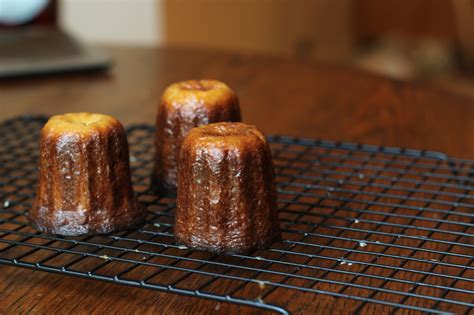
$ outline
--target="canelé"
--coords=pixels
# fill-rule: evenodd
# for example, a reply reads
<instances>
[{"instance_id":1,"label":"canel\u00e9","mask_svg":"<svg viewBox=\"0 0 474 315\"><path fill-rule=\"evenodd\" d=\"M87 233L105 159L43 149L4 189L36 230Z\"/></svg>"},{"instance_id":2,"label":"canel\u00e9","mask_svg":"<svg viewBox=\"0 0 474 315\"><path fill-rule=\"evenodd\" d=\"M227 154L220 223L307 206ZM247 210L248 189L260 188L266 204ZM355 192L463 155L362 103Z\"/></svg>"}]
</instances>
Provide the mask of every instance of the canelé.
<instances>
[{"instance_id":1,"label":"canel\u00e9","mask_svg":"<svg viewBox=\"0 0 474 315\"><path fill-rule=\"evenodd\" d=\"M156 121L155 148L155 154L154 169L151 181L157 190L165 194L172 195L176 194L177 170L177 163L182 142L189 131L194 127L219 122L239 122L241 118L239 103L237 96L226 84L213 80L191 80L173 84L166 89L161 100Z\"/></svg>"},{"instance_id":2,"label":"canel\u00e9","mask_svg":"<svg viewBox=\"0 0 474 315\"><path fill-rule=\"evenodd\" d=\"M178 178L178 187L175 232L176 242L190 247L218 253L246 253L254 249L267 246L280 237L273 163L270 148L265 138L255 127L241 123L216 123L192 129L184 140L180 154Z\"/></svg>"},{"instance_id":3,"label":"canel\u00e9","mask_svg":"<svg viewBox=\"0 0 474 315\"><path fill-rule=\"evenodd\" d=\"M101 114L83 113L52 116L42 129L40 143L39 180L36 199L29 213L29 220L32 226L40 231L52 234L67 235L85 235L102 234L137 226L141 224L145 215L145 211L136 200L132 188L129 164L129 151L126 134L120 122L115 118Z\"/></svg>"}]
</instances>

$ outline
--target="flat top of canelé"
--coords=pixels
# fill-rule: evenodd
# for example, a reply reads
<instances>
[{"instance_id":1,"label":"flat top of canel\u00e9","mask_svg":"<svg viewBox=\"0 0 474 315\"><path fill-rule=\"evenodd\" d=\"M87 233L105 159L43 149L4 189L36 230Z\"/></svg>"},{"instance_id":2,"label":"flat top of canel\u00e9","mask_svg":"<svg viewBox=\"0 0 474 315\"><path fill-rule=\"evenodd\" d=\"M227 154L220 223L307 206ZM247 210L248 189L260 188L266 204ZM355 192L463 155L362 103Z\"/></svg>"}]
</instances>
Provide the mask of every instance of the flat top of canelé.
<instances>
[{"instance_id":1,"label":"flat top of canel\u00e9","mask_svg":"<svg viewBox=\"0 0 474 315\"><path fill-rule=\"evenodd\" d=\"M203 141L207 143L212 142L230 142L255 139L256 140L266 141L265 137L257 130L255 126L237 122L223 122L219 123L215 123L201 126L193 129L188 133L187 140L191 140Z\"/></svg>"},{"instance_id":2,"label":"flat top of canel\u00e9","mask_svg":"<svg viewBox=\"0 0 474 315\"><path fill-rule=\"evenodd\" d=\"M165 91L162 98L163 102L183 106L183 105L192 104L196 101L201 101L206 105L211 106L220 102L226 102L233 99L237 99L235 94L225 83L215 80L190 80L171 84Z\"/></svg>"},{"instance_id":3,"label":"flat top of canel\u00e9","mask_svg":"<svg viewBox=\"0 0 474 315\"><path fill-rule=\"evenodd\" d=\"M112 126L121 126L117 119L107 115L95 113L82 112L80 113L69 113L62 115L55 115L50 118L44 127L44 130L53 133L68 133L72 132L77 133L86 134L96 130L100 130Z\"/></svg>"}]
</instances>

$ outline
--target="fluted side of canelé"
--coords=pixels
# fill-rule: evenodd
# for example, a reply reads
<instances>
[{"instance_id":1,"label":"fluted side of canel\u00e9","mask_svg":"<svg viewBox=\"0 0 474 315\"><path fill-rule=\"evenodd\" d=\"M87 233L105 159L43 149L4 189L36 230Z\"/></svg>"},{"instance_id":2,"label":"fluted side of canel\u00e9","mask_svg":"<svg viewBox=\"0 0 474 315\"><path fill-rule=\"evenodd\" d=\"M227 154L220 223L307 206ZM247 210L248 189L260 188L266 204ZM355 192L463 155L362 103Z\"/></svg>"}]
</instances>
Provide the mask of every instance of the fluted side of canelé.
<instances>
[{"instance_id":1,"label":"fluted side of canel\u00e9","mask_svg":"<svg viewBox=\"0 0 474 315\"><path fill-rule=\"evenodd\" d=\"M193 129L184 140L180 156L175 234L177 242L195 248L222 253L243 253L268 245L280 237L279 228L273 165L270 149L265 139L254 127L239 123L219 123Z\"/></svg>"},{"instance_id":2,"label":"fluted side of canel\u00e9","mask_svg":"<svg viewBox=\"0 0 474 315\"><path fill-rule=\"evenodd\" d=\"M155 148L155 161L153 182L163 190L172 194L176 192L177 176L177 163L182 142L189 131L194 127L219 122L237 122L241 120L240 108L238 98L230 88L222 82L211 80L192 80L173 84L167 88L163 95L158 112L156 123Z\"/></svg>"},{"instance_id":3,"label":"fluted side of canel\u00e9","mask_svg":"<svg viewBox=\"0 0 474 315\"><path fill-rule=\"evenodd\" d=\"M119 121L109 116L95 114L79 113L80 116L67 116L74 122L63 122L64 116L53 116L42 130L40 146L39 181L36 199L29 215L30 222L38 230L53 234L69 235L102 234L135 226L141 223L145 214L144 210L139 206L132 189L129 162L129 150L125 132ZM78 117L85 120L84 126L74 119Z\"/></svg>"}]
</instances>

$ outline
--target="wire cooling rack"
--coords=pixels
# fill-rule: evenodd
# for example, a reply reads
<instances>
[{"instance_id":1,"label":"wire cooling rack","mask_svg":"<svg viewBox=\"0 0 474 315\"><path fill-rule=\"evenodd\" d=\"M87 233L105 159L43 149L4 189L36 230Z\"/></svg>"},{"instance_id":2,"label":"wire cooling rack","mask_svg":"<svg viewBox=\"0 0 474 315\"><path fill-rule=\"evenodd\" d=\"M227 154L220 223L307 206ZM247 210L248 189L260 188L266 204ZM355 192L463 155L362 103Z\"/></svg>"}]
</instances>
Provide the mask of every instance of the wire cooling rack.
<instances>
[{"instance_id":1,"label":"wire cooling rack","mask_svg":"<svg viewBox=\"0 0 474 315\"><path fill-rule=\"evenodd\" d=\"M173 243L174 200L157 196L149 187L153 146L152 140L153 128L146 125L138 125L128 128L134 184L140 200L149 209L148 224L137 230L92 237L55 237L38 233L28 225L25 215L33 201L36 183L39 131L45 119L23 117L4 122L0 127L0 263L10 265L111 282L256 307L277 312L308 313L324 309L332 311L397 313L401 312L472 313L474 308L473 223L474 161L451 159L441 153L385 147L279 137L269 137L274 156L279 194L280 219L283 232L283 241L249 255L219 255L191 250Z\"/></svg>"}]
</instances>

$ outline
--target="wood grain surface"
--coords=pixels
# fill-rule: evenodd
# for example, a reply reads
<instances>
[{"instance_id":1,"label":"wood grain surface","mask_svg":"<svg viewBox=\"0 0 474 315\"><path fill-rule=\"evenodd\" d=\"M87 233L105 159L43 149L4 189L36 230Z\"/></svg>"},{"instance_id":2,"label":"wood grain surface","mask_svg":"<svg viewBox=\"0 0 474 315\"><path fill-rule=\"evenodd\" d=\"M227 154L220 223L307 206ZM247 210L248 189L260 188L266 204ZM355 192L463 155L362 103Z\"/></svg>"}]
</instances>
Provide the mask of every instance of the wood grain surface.
<instances>
[{"instance_id":1,"label":"wood grain surface","mask_svg":"<svg viewBox=\"0 0 474 315\"><path fill-rule=\"evenodd\" d=\"M240 98L244 121L256 125L264 133L349 141L436 150L460 157L474 157L474 116L474 104L465 99L429 87L393 81L343 67L310 64L271 57L178 49L146 49L113 47L106 49L115 60L115 67L107 74L76 74L0 81L0 118L4 119L23 114L51 114L80 111L99 112L114 115L125 124L138 123L153 123L160 95L165 87L172 82L194 78L210 78L225 81L236 91ZM116 285L9 267L0 266L0 313L10 314L25 313L105 314L128 313L162 314L257 313L254 309ZM282 304L289 303L292 299L302 303L301 314L316 309L328 312L349 310L354 301L346 300L336 303L333 297L317 298L311 295L301 294L282 298Z\"/></svg>"}]
</instances>

